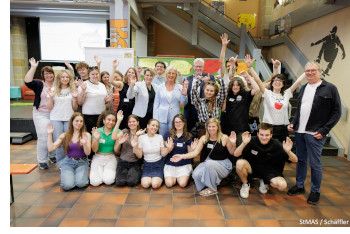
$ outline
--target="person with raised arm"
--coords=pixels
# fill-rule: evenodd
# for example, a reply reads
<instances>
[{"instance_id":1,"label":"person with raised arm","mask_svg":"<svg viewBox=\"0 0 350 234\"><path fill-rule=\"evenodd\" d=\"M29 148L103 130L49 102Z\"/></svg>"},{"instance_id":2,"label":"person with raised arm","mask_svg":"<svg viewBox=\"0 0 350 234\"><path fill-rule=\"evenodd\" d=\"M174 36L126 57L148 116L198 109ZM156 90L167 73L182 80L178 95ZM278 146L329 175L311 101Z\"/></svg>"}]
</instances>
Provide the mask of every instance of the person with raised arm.
<instances>
[{"instance_id":1,"label":"person with raised arm","mask_svg":"<svg viewBox=\"0 0 350 234\"><path fill-rule=\"evenodd\" d=\"M110 109L117 113L120 102L120 93L119 93L123 88L124 85L123 80L123 76L121 72L117 70L116 69L119 64L119 61L117 60L113 60L112 67L112 71L109 77L109 82L113 87L113 97L112 106Z\"/></svg>"},{"instance_id":2,"label":"person with raised arm","mask_svg":"<svg viewBox=\"0 0 350 234\"><path fill-rule=\"evenodd\" d=\"M160 187L164 179L164 173L163 175L164 166L164 162L163 158L171 151L173 142L170 137L167 142L164 143L162 136L157 133L159 126L158 120L154 119L150 119L147 125L147 134L140 135L139 137L135 135L130 143L133 147L133 151L139 159L144 155L144 164L142 172L141 181L141 185L143 188L147 188L151 187L155 189Z\"/></svg>"},{"instance_id":3,"label":"person with raised arm","mask_svg":"<svg viewBox=\"0 0 350 234\"><path fill-rule=\"evenodd\" d=\"M78 94L78 90L76 89L73 76L70 71L65 70L59 72L56 77L54 81L54 87L48 91L49 97L46 107L50 110L50 121L53 126L55 130L53 134L53 139L55 142L62 133L67 131L70 118L74 112L78 107L77 100ZM56 159L59 166L61 160L64 158L63 148L62 146L56 149Z\"/></svg>"},{"instance_id":4,"label":"person with raised arm","mask_svg":"<svg viewBox=\"0 0 350 234\"><path fill-rule=\"evenodd\" d=\"M54 77L54 72L51 66L46 66L41 69L41 76L44 81L34 80L33 78L39 63L40 62L31 57L29 60L30 68L24 78L24 82L26 86L34 91L35 97L33 107L33 120L37 137L37 159L40 169L48 169L48 158L51 162L56 163L56 158L53 153L48 154L47 143L47 136L46 127L49 122L50 124L50 110L46 107L49 97L49 91L53 87Z\"/></svg>"},{"instance_id":5,"label":"person with raised arm","mask_svg":"<svg viewBox=\"0 0 350 234\"><path fill-rule=\"evenodd\" d=\"M219 120L215 118L210 118L206 124L206 134L200 138L198 143L194 151L184 154L177 154L172 156L171 161L174 162L178 162L185 159L190 159L196 157L202 152L206 157L205 161L199 164L195 169L192 174L196 187L196 188L200 195L205 196L210 196L218 193L217 190L217 185L219 185L222 179L226 178L232 170L232 164L229 159L233 154L236 148L236 134L232 131L230 137L222 133Z\"/></svg>"},{"instance_id":6,"label":"person with raised arm","mask_svg":"<svg viewBox=\"0 0 350 234\"><path fill-rule=\"evenodd\" d=\"M89 183L89 165L87 157L91 151L91 135L85 130L84 123L83 115L78 112L74 112L70 118L67 131L63 133L59 136L55 142L53 142L52 135L55 130L51 123L48 123L46 128L48 135L47 148L48 146L49 151L53 151L63 145L63 151L65 156L63 160L61 160L61 180L60 184L61 188L67 191L74 188L75 186L81 188L86 187Z\"/></svg>"},{"instance_id":7,"label":"person with raised arm","mask_svg":"<svg viewBox=\"0 0 350 234\"><path fill-rule=\"evenodd\" d=\"M135 105L133 109L132 114L138 116L140 123L140 128L146 128L148 122L153 116L153 109L154 101L157 89L157 85L152 83L153 78L155 73L152 69L148 68L144 70L144 80L136 82L136 77L131 78L129 87L127 91L127 99L131 99L135 98Z\"/></svg>"},{"instance_id":8,"label":"person with raised arm","mask_svg":"<svg viewBox=\"0 0 350 234\"><path fill-rule=\"evenodd\" d=\"M120 151L120 159L117 166L116 172L115 185L119 187L126 186L135 186L139 184L141 179L142 170L141 169L142 159L141 161L142 155L137 156L134 152L132 144L133 138L137 145L137 139L135 140L134 138L144 134L146 129L139 129L139 121L137 116L133 115L128 115L127 121L128 127L120 132L118 134L115 128L112 134L112 139L117 140L116 152Z\"/></svg>"},{"instance_id":9,"label":"person with raised arm","mask_svg":"<svg viewBox=\"0 0 350 234\"><path fill-rule=\"evenodd\" d=\"M121 111L116 115L113 111L105 111L101 113L98 119L97 128L95 126L92 130L92 150L95 154L92 159L91 165L90 178L90 184L94 186L98 186L104 183L109 186L115 182L116 175L117 161L116 157L114 153L117 149L117 141L112 138L113 133L114 129L118 133L120 132L119 127L121 122L124 117Z\"/></svg>"},{"instance_id":10,"label":"person with raised arm","mask_svg":"<svg viewBox=\"0 0 350 234\"><path fill-rule=\"evenodd\" d=\"M273 132L273 126L266 123L261 123L258 127L258 135L252 137L247 131L242 134L242 142L239 147L235 150L234 155L236 157L243 156L243 158L236 161L236 171L242 182L242 186L240 190L240 196L243 198L248 198L249 194L250 184L248 181L248 175L251 178L260 178L260 183L259 190L261 194L266 194L270 186L280 191L285 191L287 187L287 183L283 176L284 165L287 159L293 162L297 162L298 160L295 154L291 151L293 143L288 136L284 142L283 140L283 145L277 140L272 138Z\"/></svg>"},{"instance_id":11,"label":"person with raised arm","mask_svg":"<svg viewBox=\"0 0 350 234\"><path fill-rule=\"evenodd\" d=\"M153 118L159 121L160 125L159 128L159 132L164 138L171 128L171 126L174 116L181 113L179 104L183 105L183 106L187 104L187 84L181 85L177 83L177 68L173 66L169 66L166 70L165 75L165 83L158 86L157 91L155 97L153 109Z\"/></svg>"},{"instance_id":12,"label":"person with raised arm","mask_svg":"<svg viewBox=\"0 0 350 234\"><path fill-rule=\"evenodd\" d=\"M286 89L286 80L283 74L277 74L273 76L268 89L265 86L255 71L252 66L254 60L250 59L250 55L245 55L245 62L248 68L250 73L253 77L257 83L264 99L264 113L262 122L272 124L274 133L273 138L277 139L281 142L285 141L289 134L287 128L288 123L289 125L289 113L288 109L289 105L289 99L293 97L293 93L296 89L306 77L304 73L294 82L290 88Z\"/></svg>"},{"instance_id":13,"label":"person with raised arm","mask_svg":"<svg viewBox=\"0 0 350 234\"><path fill-rule=\"evenodd\" d=\"M173 140L173 145L169 154L167 155L164 168L164 173L165 183L167 187L172 187L177 183L181 187L186 187L188 183L191 174L193 170L192 165L191 159L182 160L175 163L170 160L173 155L178 154L184 154L193 151L196 147L198 143L198 139L197 138L193 140L191 134L187 131L186 120L182 114L177 114L174 118L172 123L172 127L167 135L163 140L167 140L169 137Z\"/></svg>"}]
</instances>

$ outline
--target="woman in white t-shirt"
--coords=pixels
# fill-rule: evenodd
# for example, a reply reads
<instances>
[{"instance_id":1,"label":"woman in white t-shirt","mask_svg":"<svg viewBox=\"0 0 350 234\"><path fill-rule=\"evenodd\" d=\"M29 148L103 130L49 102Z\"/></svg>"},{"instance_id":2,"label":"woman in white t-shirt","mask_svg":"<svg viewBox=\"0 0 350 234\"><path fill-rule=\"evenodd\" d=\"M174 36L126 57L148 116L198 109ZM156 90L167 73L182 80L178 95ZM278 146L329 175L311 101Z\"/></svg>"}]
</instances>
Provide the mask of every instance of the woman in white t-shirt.
<instances>
[{"instance_id":1,"label":"woman in white t-shirt","mask_svg":"<svg viewBox=\"0 0 350 234\"><path fill-rule=\"evenodd\" d=\"M106 106L112 98L112 95L108 95L107 89L106 89L105 85L100 82L100 75L97 67L90 67L88 72L89 76L89 80L83 82L79 79L79 89L78 104L82 106L82 114L83 114L87 132L91 132L93 127L96 127L97 121L99 116L106 108Z\"/></svg>"},{"instance_id":2,"label":"woman in white t-shirt","mask_svg":"<svg viewBox=\"0 0 350 234\"><path fill-rule=\"evenodd\" d=\"M262 122L272 124L273 126L273 138L278 139L281 143L287 139L285 138L289 135L288 133L287 126L290 122L289 121L289 113L288 109L289 103L289 99L293 97L293 93L305 77L305 72L294 82L290 88L286 89L285 84L286 80L283 74L277 74L272 77L270 83L269 88L265 88L263 83L257 74L252 67L253 61L250 57L250 55L245 55L245 62L251 74L257 83L264 99L264 113Z\"/></svg>"},{"instance_id":3,"label":"woman in white t-shirt","mask_svg":"<svg viewBox=\"0 0 350 234\"><path fill-rule=\"evenodd\" d=\"M48 91L49 97L46 106L48 110L51 110L50 115L50 121L55 130L54 129L53 135L53 139L55 142L62 133L67 131L70 118L78 106L77 102L78 92L75 86L73 76L70 71L63 70L59 72L56 77L54 81L53 87ZM64 158L63 148L62 146L56 149L56 159L59 166L61 160Z\"/></svg>"},{"instance_id":4,"label":"woman in white t-shirt","mask_svg":"<svg viewBox=\"0 0 350 234\"><path fill-rule=\"evenodd\" d=\"M133 146L133 150L137 157L141 158L142 154L144 155L144 164L141 179L141 186L144 188L148 188L152 185L152 188L159 188L163 181L164 177L163 172L164 166L164 162L163 157L167 155L171 150L173 144L173 140L169 137L168 140L164 145L163 137L157 133L159 126L158 120L154 119L150 119L147 125L147 134L142 135L138 137L138 143L136 135L132 140L131 145Z\"/></svg>"}]
</instances>

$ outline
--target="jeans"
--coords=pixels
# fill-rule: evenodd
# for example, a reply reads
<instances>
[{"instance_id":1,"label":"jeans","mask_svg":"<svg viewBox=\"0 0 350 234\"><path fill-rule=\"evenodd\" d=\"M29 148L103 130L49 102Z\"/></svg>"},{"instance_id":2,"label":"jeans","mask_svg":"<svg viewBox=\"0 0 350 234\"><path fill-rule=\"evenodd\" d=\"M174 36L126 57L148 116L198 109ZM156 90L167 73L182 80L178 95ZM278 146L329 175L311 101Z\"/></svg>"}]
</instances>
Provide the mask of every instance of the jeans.
<instances>
[{"instance_id":1,"label":"jeans","mask_svg":"<svg viewBox=\"0 0 350 234\"><path fill-rule=\"evenodd\" d=\"M313 137L314 136L309 134L303 133L295 133L296 145L296 152L298 159L297 165L296 182L297 186L301 188L304 187L304 183L307 173L307 161L309 160L311 171L311 192L320 192L320 187L322 179L322 166L320 158L321 158L322 149L325 143L327 138L325 137L319 140Z\"/></svg>"},{"instance_id":2,"label":"jeans","mask_svg":"<svg viewBox=\"0 0 350 234\"><path fill-rule=\"evenodd\" d=\"M53 141L55 142L62 133L67 131L68 127L69 121L60 121L50 120L51 123L54 128L53 137ZM56 150L56 154L57 164L60 165L60 162L64 157L65 156L63 150L63 144L58 148Z\"/></svg>"},{"instance_id":3,"label":"jeans","mask_svg":"<svg viewBox=\"0 0 350 234\"><path fill-rule=\"evenodd\" d=\"M47 139L48 137L46 129L48 123L50 123L50 118L49 120L50 113L42 112L38 111L35 109L33 109L33 121L34 123L37 136L37 157L38 163L47 163L48 150L47 145ZM52 151L49 156L54 155Z\"/></svg>"},{"instance_id":4,"label":"jeans","mask_svg":"<svg viewBox=\"0 0 350 234\"><path fill-rule=\"evenodd\" d=\"M89 164L87 158L82 159L78 160L74 160L67 156L62 160L61 161L61 181L60 186L65 190L69 190L75 187L76 186L80 188L87 186L89 183Z\"/></svg>"}]
</instances>

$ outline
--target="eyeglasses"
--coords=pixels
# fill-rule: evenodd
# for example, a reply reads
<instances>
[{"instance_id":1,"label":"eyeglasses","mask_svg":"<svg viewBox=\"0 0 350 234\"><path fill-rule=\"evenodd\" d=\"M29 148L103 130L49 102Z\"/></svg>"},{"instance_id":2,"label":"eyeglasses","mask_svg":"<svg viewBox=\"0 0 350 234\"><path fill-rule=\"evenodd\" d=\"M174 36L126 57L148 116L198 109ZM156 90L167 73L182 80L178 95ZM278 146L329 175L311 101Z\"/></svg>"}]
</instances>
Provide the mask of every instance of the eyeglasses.
<instances>
[{"instance_id":1,"label":"eyeglasses","mask_svg":"<svg viewBox=\"0 0 350 234\"><path fill-rule=\"evenodd\" d=\"M283 81L279 79L275 79L272 81L277 82L283 82Z\"/></svg>"},{"instance_id":2,"label":"eyeglasses","mask_svg":"<svg viewBox=\"0 0 350 234\"><path fill-rule=\"evenodd\" d=\"M178 124L184 123L181 121L176 121L173 123Z\"/></svg>"},{"instance_id":3,"label":"eyeglasses","mask_svg":"<svg viewBox=\"0 0 350 234\"><path fill-rule=\"evenodd\" d=\"M161 66L156 66L156 68L164 68L164 66L163 66L159 65Z\"/></svg>"},{"instance_id":4,"label":"eyeglasses","mask_svg":"<svg viewBox=\"0 0 350 234\"><path fill-rule=\"evenodd\" d=\"M196 68L200 68L204 66L195 65L194 67Z\"/></svg>"},{"instance_id":5,"label":"eyeglasses","mask_svg":"<svg viewBox=\"0 0 350 234\"><path fill-rule=\"evenodd\" d=\"M305 73L314 73L318 70L316 69L313 69L309 70L305 70Z\"/></svg>"}]
</instances>

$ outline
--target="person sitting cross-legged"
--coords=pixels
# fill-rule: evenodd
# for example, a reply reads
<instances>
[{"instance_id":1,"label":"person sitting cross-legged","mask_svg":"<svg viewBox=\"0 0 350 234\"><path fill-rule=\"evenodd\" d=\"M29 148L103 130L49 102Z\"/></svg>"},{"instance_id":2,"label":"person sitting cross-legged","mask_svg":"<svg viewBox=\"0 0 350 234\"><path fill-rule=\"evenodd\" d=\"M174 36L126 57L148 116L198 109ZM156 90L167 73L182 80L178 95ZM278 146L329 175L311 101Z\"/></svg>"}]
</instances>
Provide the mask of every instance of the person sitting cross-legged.
<instances>
[{"instance_id":1,"label":"person sitting cross-legged","mask_svg":"<svg viewBox=\"0 0 350 234\"><path fill-rule=\"evenodd\" d=\"M260 185L259 190L261 194L266 194L270 186L279 190L279 191L283 191L287 189L287 183L283 176L283 171L286 159L288 159L293 162L297 162L297 156L291 151L293 143L288 136L282 145L278 140L272 138L273 130L273 126L266 123L261 123L258 127L258 131L257 136L252 136L247 132L242 133L242 144L235 150L234 155L236 157L243 155L243 159L239 159L236 163L236 171L242 182L242 187L240 191L240 196L243 198L248 198L250 185L248 182L248 175L252 178L260 178Z\"/></svg>"}]
</instances>

